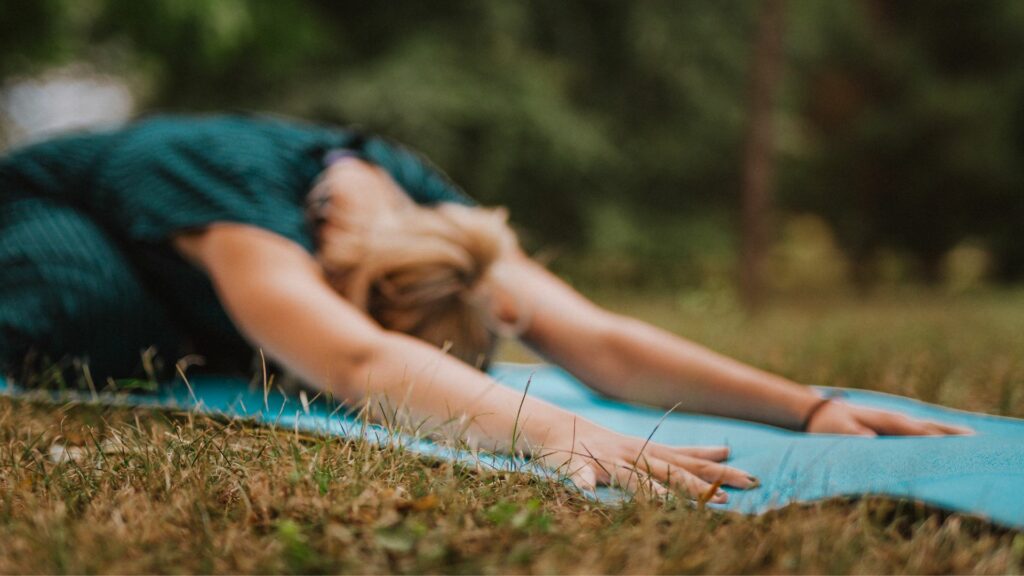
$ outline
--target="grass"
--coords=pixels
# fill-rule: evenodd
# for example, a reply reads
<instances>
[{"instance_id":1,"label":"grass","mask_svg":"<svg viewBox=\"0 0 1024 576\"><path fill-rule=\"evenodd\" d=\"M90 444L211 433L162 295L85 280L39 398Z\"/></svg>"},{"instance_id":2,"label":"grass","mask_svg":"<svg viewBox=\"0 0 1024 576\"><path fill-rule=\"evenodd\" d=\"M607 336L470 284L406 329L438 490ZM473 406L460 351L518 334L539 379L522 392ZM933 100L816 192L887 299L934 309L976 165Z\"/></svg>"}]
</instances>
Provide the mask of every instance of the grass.
<instances>
[{"instance_id":1,"label":"grass","mask_svg":"<svg viewBox=\"0 0 1024 576\"><path fill-rule=\"evenodd\" d=\"M929 509L911 502L879 499L843 500L789 508L756 518L713 512L679 504L637 500L615 508L594 503L563 487L524 476L478 472L356 442L303 436L181 414L75 405L57 407L0 398L0 573L222 572L687 573L1018 573L1024 570L1024 534L995 527L980 520ZM1024 293L991 293L953 299L923 294L858 301L782 303L754 319L745 319L724 300L706 296L598 296L606 305L650 320L716 348L801 381L884 390L968 409L1024 417ZM510 349L506 356L521 359L523 352Z\"/></svg>"}]
</instances>

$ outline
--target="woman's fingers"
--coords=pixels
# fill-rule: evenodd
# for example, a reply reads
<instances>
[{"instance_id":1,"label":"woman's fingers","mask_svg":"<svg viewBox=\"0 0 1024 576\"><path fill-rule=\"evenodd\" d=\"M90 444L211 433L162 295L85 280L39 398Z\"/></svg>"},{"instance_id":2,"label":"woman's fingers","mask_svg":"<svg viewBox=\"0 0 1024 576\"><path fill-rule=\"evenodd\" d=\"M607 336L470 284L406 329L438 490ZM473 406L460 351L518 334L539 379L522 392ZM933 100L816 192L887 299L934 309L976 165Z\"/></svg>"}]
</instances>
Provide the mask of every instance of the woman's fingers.
<instances>
[{"instance_id":1,"label":"woman's fingers","mask_svg":"<svg viewBox=\"0 0 1024 576\"><path fill-rule=\"evenodd\" d=\"M938 432L930 428L925 422L911 419L900 414L886 413L880 414L873 414L870 419L875 423L874 427L878 432L888 435L896 435L917 436L932 435Z\"/></svg>"},{"instance_id":2,"label":"woman's fingers","mask_svg":"<svg viewBox=\"0 0 1024 576\"><path fill-rule=\"evenodd\" d=\"M872 412L865 412L860 419L878 433L890 436L930 436L938 434L938 430L932 429L926 421L912 419L900 414L895 414L891 412Z\"/></svg>"},{"instance_id":3,"label":"woman's fingers","mask_svg":"<svg viewBox=\"0 0 1024 576\"><path fill-rule=\"evenodd\" d=\"M950 435L972 435L976 433L974 429L967 427L955 425L945 424L937 422L930 422L930 424L938 428L942 433Z\"/></svg>"},{"instance_id":4,"label":"woman's fingers","mask_svg":"<svg viewBox=\"0 0 1024 576\"><path fill-rule=\"evenodd\" d=\"M940 423L933 421L908 419L908 420L914 424L916 430L919 430L921 435L969 435L974 433L974 430L964 427Z\"/></svg>"},{"instance_id":5,"label":"woman's fingers","mask_svg":"<svg viewBox=\"0 0 1024 576\"><path fill-rule=\"evenodd\" d=\"M729 456L729 448L724 446L714 447L673 447L661 445L653 445L648 447L652 461L659 461L669 465L679 467L705 481L743 489L749 489L757 487L760 483L758 479L745 471L719 463Z\"/></svg>"},{"instance_id":6,"label":"woman's fingers","mask_svg":"<svg viewBox=\"0 0 1024 576\"><path fill-rule=\"evenodd\" d=\"M914 420L914 431L919 435L939 436L948 435L966 435L973 434L973 430L957 426L948 425L930 421L922 421Z\"/></svg>"},{"instance_id":7,"label":"woman's fingers","mask_svg":"<svg viewBox=\"0 0 1024 576\"><path fill-rule=\"evenodd\" d=\"M714 486L709 482L699 477L690 471L657 458L650 458L644 457L637 464L637 468L649 474L660 482L670 485L674 488L682 490L694 498L699 498L714 491Z\"/></svg>"},{"instance_id":8,"label":"woman's fingers","mask_svg":"<svg viewBox=\"0 0 1024 576\"><path fill-rule=\"evenodd\" d=\"M616 486L635 494L660 497L669 494L669 487L683 492L693 499L705 502L724 503L728 500L728 495L718 487L723 482L717 478L709 481L684 468L656 458L643 458L637 463L622 461L615 463L587 459L576 468L569 471L570 480L582 490L591 491L601 484ZM713 466L725 467L708 461L705 473L713 473ZM720 476L736 476L733 472L723 471L716 472ZM744 483L749 483L744 475Z\"/></svg>"},{"instance_id":9,"label":"woman's fingers","mask_svg":"<svg viewBox=\"0 0 1024 576\"><path fill-rule=\"evenodd\" d=\"M953 435L972 434L972 429L930 421L913 419L901 414L877 411L864 412L860 419L868 426L879 433L888 435L919 436Z\"/></svg>"},{"instance_id":10,"label":"woman's fingers","mask_svg":"<svg viewBox=\"0 0 1024 576\"><path fill-rule=\"evenodd\" d=\"M728 459L730 455L730 449L726 446L712 446L708 447L685 447L681 448L669 447L663 447L666 449L681 454L695 458L717 462L720 462Z\"/></svg>"},{"instance_id":11,"label":"woman's fingers","mask_svg":"<svg viewBox=\"0 0 1024 576\"><path fill-rule=\"evenodd\" d=\"M880 430L878 423L874 422L865 422L853 417L844 417L832 423L828 432L829 433L869 437L873 437L877 436Z\"/></svg>"},{"instance_id":12,"label":"woman's fingers","mask_svg":"<svg viewBox=\"0 0 1024 576\"><path fill-rule=\"evenodd\" d=\"M726 483L724 477L733 475L724 470L712 472L713 467L727 468L709 461L701 474L693 467L683 467L655 458L645 458L638 466L659 481L676 489L683 491L695 499L719 503L725 503L728 499L728 495L718 487ZM754 484L747 480L747 475L740 473L740 477L744 487L753 487ZM731 483L727 485L737 485Z\"/></svg>"},{"instance_id":13,"label":"woman's fingers","mask_svg":"<svg viewBox=\"0 0 1024 576\"><path fill-rule=\"evenodd\" d=\"M627 464L615 465L611 473L611 485L620 487L634 494L663 497L669 493L668 489L649 474L642 471Z\"/></svg>"},{"instance_id":14,"label":"woman's fingers","mask_svg":"<svg viewBox=\"0 0 1024 576\"><path fill-rule=\"evenodd\" d=\"M597 475L595 468L596 463L590 464L578 465L575 470L570 471L570 479L580 489L586 491L592 491L596 490L598 484Z\"/></svg>"},{"instance_id":15,"label":"woman's fingers","mask_svg":"<svg viewBox=\"0 0 1024 576\"><path fill-rule=\"evenodd\" d=\"M668 454L662 453L659 457L655 457L654 461L660 461L683 469L706 481L743 489L757 488L760 484L757 478L742 470L705 459L697 458L684 454Z\"/></svg>"},{"instance_id":16,"label":"woman's fingers","mask_svg":"<svg viewBox=\"0 0 1024 576\"><path fill-rule=\"evenodd\" d=\"M666 494L669 488L683 492L690 497L703 502L725 503L729 496L719 487L726 486L747 489L759 486L759 481L747 472L719 463L729 456L729 448L724 446L696 447L673 447L623 438L623 444L610 443L599 447L595 452L575 453L566 461L561 461L552 454L545 460L548 465L559 468L582 490L593 490L600 485L615 485L634 493L645 493L658 496Z\"/></svg>"},{"instance_id":17,"label":"woman's fingers","mask_svg":"<svg viewBox=\"0 0 1024 576\"><path fill-rule=\"evenodd\" d=\"M848 434L860 436L865 437L875 437L879 434L873 429L867 426L863 425L859 423L855 423L850 426L850 430Z\"/></svg>"}]
</instances>

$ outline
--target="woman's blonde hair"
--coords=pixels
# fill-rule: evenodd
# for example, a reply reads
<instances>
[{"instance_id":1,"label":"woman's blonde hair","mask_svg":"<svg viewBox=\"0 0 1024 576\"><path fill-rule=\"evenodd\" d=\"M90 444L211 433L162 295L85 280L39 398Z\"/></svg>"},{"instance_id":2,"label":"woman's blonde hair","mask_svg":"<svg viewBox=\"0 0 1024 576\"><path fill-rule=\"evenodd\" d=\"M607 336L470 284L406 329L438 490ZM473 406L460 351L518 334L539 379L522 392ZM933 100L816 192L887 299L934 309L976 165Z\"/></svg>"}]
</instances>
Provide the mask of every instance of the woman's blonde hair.
<instances>
[{"instance_id":1,"label":"woman's blonde hair","mask_svg":"<svg viewBox=\"0 0 1024 576\"><path fill-rule=\"evenodd\" d=\"M321 222L318 256L333 287L349 301L366 312L385 328L402 332L429 342L472 365L485 369L491 358L499 335L508 329L494 314L495 264L517 245L515 235L508 225L506 210L471 207L448 203L430 207L419 206L402 193L369 197L377 191L362 191L362 197L343 191L314 190L324 198L318 211Z\"/></svg>"}]
</instances>

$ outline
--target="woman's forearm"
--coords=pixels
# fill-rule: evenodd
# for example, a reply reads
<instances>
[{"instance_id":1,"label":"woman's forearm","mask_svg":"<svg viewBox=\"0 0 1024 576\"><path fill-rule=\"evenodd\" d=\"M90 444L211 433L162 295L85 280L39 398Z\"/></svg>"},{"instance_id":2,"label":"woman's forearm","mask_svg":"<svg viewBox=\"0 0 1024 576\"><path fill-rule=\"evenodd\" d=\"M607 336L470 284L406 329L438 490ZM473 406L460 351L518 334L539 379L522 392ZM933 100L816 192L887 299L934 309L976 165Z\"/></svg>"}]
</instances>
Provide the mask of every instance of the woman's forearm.
<instances>
[{"instance_id":1,"label":"woman's forearm","mask_svg":"<svg viewBox=\"0 0 1024 576\"><path fill-rule=\"evenodd\" d=\"M522 338L532 347L595 389L613 397L667 407L679 405L681 409L759 421L794 428L801 425L807 413L819 399L811 389L733 360L635 319L602 310L545 269L524 256L508 261L510 281L506 289L516 296L510 300L521 304L528 315L528 327Z\"/></svg>"},{"instance_id":2,"label":"woman's forearm","mask_svg":"<svg viewBox=\"0 0 1024 576\"><path fill-rule=\"evenodd\" d=\"M574 433L595 426L588 421L548 403L501 385L488 376L418 340L398 333L387 333L373 349L372 357L357 369L337 376L329 388L350 402L383 399L388 420L396 414L405 422L421 430L456 429L461 436L475 445L485 449L531 453L541 448L545 450L570 450Z\"/></svg>"},{"instance_id":3,"label":"woman's forearm","mask_svg":"<svg viewBox=\"0 0 1024 576\"><path fill-rule=\"evenodd\" d=\"M615 315L588 355L591 360L571 362L579 367L577 375L596 389L612 396L669 408L679 403L679 409L758 421L790 428L799 427L808 411L819 401L819 396L810 388L731 359L699 345L637 320Z\"/></svg>"}]
</instances>

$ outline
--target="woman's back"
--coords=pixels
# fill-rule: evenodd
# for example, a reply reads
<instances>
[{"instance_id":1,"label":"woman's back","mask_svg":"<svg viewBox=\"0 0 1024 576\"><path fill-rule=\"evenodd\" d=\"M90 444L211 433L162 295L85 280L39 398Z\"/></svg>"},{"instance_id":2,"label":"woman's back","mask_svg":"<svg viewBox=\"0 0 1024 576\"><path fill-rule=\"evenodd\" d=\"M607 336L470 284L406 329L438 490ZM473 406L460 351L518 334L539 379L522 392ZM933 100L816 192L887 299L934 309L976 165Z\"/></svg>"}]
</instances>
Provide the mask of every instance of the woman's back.
<instances>
[{"instance_id":1,"label":"woman's back","mask_svg":"<svg viewBox=\"0 0 1024 576\"><path fill-rule=\"evenodd\" d=\"M414 154L376 138L364 139L350 131L276 119L246 116L177 117L163 116L138 121L118 130L68 136L16 150L0 162L0 201L9 215L0 222L0 243L8 230L9 253L0 265L44 269L56 266L47 255L57 243L63 258L95 264L98 251L109 265L120 270L120 283L131 277L154 305L140 306L151 312L156 306L168 313L172 326L155 326L151 333L181 332L183 345L165 354L170 356L193 350L227 368L246 368L252 352L221 307L208 278L173 249L170 241L175 235L223 221L246 224L272 231L314 252L314 235L304 207L305 197L323 168L326 151L348 147L388 170L413 198L422 204L446 200L468 201L452 184ZM18 359L46 331L75 329L74 325L50 326L59 317L67 321L75 310L89 307L96 294L75 295L77 286L88 285L87 268L76 275L56 274L62 281L45 281L35 289L47 293L34 330L12 327L11 310L0 311L0 355ZM34 236L11 237L18 224L14 203L32 202ZM0 281L0 299L8 309L26 287ZM98 242L82 241L81 228L91 227ZM46 212L83 220L70 225L65 218L45 218ZM73 350L49 350L50 356L77 352ZM78 229L76 236L62 233L69 226ZM101 336L116 339L118 334L107 331ZM93 342L78 347L97 347Z\"/></svg>"},{"instance_id":2,"label":"woman's back","mask_svg":"<svg viewBox=\"0 0 1024 576\"><path fill-rule=\"evenodd\" d=\"M90 214L114 234L128 241L159 241L176 232L215 221L243 221L264 226L307 246L309 242L301 212L302 198L322 168L321 157L327 149L347 146L355 137L349 132L263 118L232 116L203 117L153 117L117 130L65 137L31 146L14 152L3 161L4 187L14 193L43 195L70 204Z\"/></svg>"}]
</instances>

